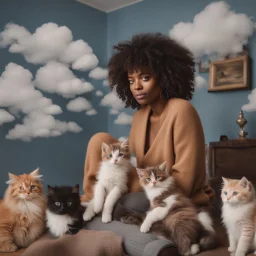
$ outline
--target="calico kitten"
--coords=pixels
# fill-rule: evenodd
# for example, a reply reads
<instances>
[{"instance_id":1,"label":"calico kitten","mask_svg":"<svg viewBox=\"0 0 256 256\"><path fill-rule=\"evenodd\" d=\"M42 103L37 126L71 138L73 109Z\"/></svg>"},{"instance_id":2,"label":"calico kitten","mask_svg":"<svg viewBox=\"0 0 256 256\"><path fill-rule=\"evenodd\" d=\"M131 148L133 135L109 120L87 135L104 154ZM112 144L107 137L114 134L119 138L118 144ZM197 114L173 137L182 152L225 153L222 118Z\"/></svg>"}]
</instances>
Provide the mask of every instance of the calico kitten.
<instances>
[{"instance_id":1,"label":"calico kitten","mask_svg":"<svg viewBox=\"0 0 256 256\"><path fill-rule=\"evenodd\" d=\"M9 173L9 180L7 183L9 185L5 193L4 199L0 203L0 252L14 252L19 248L23 248L27 247L39 237L45 231L45 218L46 200L43 193L43 188L40 182L41 175L39 175L39 168L29 174L17 175Z\"/></svg>"},{"instance_id":2,"label":"calico kitten","mask_svg":"<svg viewBox=\"0 0 256 256\"><path fill-rule=\"evenodd\" d=\"M174 179L170 174L166 166L166 162L165 162L159 166L142 169L136 168L142 185L150 202L150 210L144 217L140 216L128 215L121 218L121 221L128 224L135 224L140 225L140 231L146 233L150 231L150 230L163 238L172 240L176 245L180 254L183 255L195 255L200 251L199 244L202 249L211 249L216 247L216 241L215 232L212 226L212 221L207 212L203 211L199 212L189 199L182 193L176 185Z\"/></svg>"},{"instance_id":3,"label":"calico kitten","mask_svg":"<svg viewBox=\"0 0 256 256\"><path fill-rule=\"evenodd\" d=\"M108 145L104 143L102 145L102 162L98 174L97 178L97 182L94 188L94 198L90 202L83 216L83 220L87 221L91 220L96 214L102 212L102 222L107 223L112 221L112 212L115 204L120 197L128 191L128 173L131 168L129 147L127 138L125 141Z\"/></svg>"},{"instance_id":4,"label":"calico kitten","mask_svg":"<svg viewBox=\"0 0 256 256\"><path fill-rule=\"evenodd\" d=\"M83 220L82 216L84 211L84 209L80 204L79 186L78 183L75 187L67 186L52 187L48 185L48 197L47 208L46 212L47 226L52 235L59 237L63 236L65 234L76 234L83 226Z\"/></svg>"},{"instance_id":5,"label":"calico kitten","mask_svg":"<svg viewBox=\"0 0 256 256\"><path fill-rule=\"evenodd\" d=\"M229 240L229 244L228 251L232 253L236 256L244 256L251 250L256 250L256 241L255 237L256 227L256 202L255 191L251 183L244 177L240 180L222 178L224 183L221 196L223 204L222 211L222 216L223 222L227 230ZM256 251L253 253L256 254Z\"/></svg>"}]
</instances>

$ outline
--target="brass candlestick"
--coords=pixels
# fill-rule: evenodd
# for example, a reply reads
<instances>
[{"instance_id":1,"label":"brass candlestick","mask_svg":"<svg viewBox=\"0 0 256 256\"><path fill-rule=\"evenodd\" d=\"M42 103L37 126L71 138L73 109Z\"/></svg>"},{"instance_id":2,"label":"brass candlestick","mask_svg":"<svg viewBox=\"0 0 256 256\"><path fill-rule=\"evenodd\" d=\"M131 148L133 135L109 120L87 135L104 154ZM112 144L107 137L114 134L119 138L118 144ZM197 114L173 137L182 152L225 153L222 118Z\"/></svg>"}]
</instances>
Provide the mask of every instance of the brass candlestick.
<instances>
[{"instance_id":1,"label":"brass candlestick","mask_svg":"<svg viewBox=\"0 0 256 256\"><path fill-rule=\"evenodd\" d=\"M239 114L239 116L237 120L236 121L237 125L238 124L240 128L240 130L238 134L241 139L247 138L246 137L248 134L248 132L244 131L244 127L247 123L247 121L244 117L243 111L241 110Z\"/></svg>"}]
</instances>

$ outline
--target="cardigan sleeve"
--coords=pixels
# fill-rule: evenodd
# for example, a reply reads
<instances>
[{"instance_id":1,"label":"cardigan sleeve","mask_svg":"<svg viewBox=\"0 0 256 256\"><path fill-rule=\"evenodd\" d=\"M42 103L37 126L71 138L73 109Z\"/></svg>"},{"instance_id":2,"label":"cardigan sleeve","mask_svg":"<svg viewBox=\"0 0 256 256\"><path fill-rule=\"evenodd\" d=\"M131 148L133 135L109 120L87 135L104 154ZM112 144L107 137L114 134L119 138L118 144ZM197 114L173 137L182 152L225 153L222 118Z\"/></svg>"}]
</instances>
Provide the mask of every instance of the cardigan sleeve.
<instances>
[{"instance_id":1,"label":"cardigan sleeve","mask_svg":"<svg viewBox=\"0 0 256 256\"><path fill-rule=\"evenodd\" d=\"M201 122L196 110L194 108L189 102L184 102L178 108L176 117L173 128L173 143L175 158L175 162L172 168L173 172L172 174L176 181L179 186L187 196L192 197L197 192L203 188L205 180L206 173L205 168L205 143L203 130Z\"/></svg>"}]
</instances>

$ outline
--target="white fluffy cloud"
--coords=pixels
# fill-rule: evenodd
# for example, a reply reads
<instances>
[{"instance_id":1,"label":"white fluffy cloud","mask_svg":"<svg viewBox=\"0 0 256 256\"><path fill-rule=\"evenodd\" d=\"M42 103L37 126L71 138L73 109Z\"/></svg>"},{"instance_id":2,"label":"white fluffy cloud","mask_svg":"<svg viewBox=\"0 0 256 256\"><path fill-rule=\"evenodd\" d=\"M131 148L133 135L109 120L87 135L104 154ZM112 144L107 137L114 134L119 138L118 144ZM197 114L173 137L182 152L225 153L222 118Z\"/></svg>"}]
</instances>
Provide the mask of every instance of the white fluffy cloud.
<instances>
[{"instance_id":1,"label":"white fluffy cloud","mask_svg":"<svg viewBox=\"0 0 256 256\"><path fill-rule=\"evenodd\" d=\"M37 71L35 81L35 86L40 89L47 92L52 93L56 93L61 95L66 98L71 98L77 95L92 91L94 88L90 83L77 78L69 68L64 64L55 61L51 61Z\"/></svg>"},{"instance_id":2,"label":"white fluffy cloud","mask_svg":"<svg viewBox=\"0 0 256 256\"><path fill-rule=\"evenodd\" d=\"M96 68L90 71L89 76L89 77L94 79L101 80L106 79L108 75L108 70L106 69L104 69L100 67L96 67Z\"/></svg>"},{"instance_id":3,"label":"white fluffy cloud","mask_svg":"<svg viewBox=\"0 0 256 256\"><path fill-rule=\"evenodd\" d=\"M0 125L3 125L1 124L11 122L15 120L15 117L9 113L5 110L4 109L0 109Z\"/></svg>"},{"instance_id":4,"label":"white fluffy cloud","mask_svg":"<svg viewBox=\"0 0 256 256\"><path fill-rule=\"evenodd\" d=\"M69 63L77 61L80 57L86 54L90 55L89 54L93 53L93 51L92 49L87 43L80 39L80 40L70 42L66 47L65 50L62 54L58 59L63 62L65 63Z\"/></svg>"},{"instance_id":5,"label":"white fluffy cloud","mask_svg":"<svg viewBox=\"0 0 256 256\"><path fill-rule=\"evenodd\" d=\"M41 92L35 89L32 75L29 71L18 65L10 62L6 67L0 78L0 106L7 108L13 113L18 114L20 111L26 115L23 121L23 124L17 124L14 128L10 130L6 136L7 139L19 139L25 141L29 141L34 138L39 137L48 137L59 136L67 132L77 133L83 129L73 122L67 122L56 120L53 115L62 113L61 108L57 105L53 104L51 100L43 96ZM9 121L10 122L14 120L14 117L7 112L2 110L0 114L0 125L5 122Z\"/></svg>"},{"instance_id":6,"label":"white fluffy cloud","mask_svg":"<svg viewBox=\"0 0 256 256\"><path fill-rule=\"evenodd\" d=\"M185 22L181 22L175 25L170 31L170 37L175 39L183 44L190 49L196 58L205 55L216 55L220 57L230 54L235 55L243 50L243 45L247 44L249 38L253 33L255 29L255 25L250 17L244 14L238 14L230 10L230 6L224 1L210 3L205 9L194 17L193 23Z\"/></svg>"},{"instance_id":7,"label":"white fluffy cloud","mask_svg":"<svg viewBox=\"0 0 256 256\"><path fill-rule=\"evenodd\" d=\"M98 65L99 61L97 57L93 54L86 54L84 55L72 64L72 68L77 70L86 71L87 71L94 68Z\"/></svg>"},{"instance_id":8,"label":"white fluffy cloud","mask_svg":"<svg viewBox=\"0 0 256 256\"><path fill-rule=\"evenodd\" d=\"M115 124L124 125L128 125L132 123L133 116L132 118L132 116L125 113L126 112L121 112L118 116L116 120L114 122Z\"/></svg>"},{"instance_id":9,"label":"white fluffy cloud","mask_svg":"<svg viewBox=\"0 0 256 256\"><path fill-rule=\"evenodd\" d=\"M115 90L113 89L114 90L103 97L100 103L100 105L109 107L111 108L110 113L111 114L119 114L121 109L122 109L126 106L125 105L122 101L117 95Z\"/></svg>"},{"instance_id":10,"label":"white fluffy cloud","mask_svg":"<svg viewBox=\"0 0 256 256\"><path fill-rule=\"evenodd\" d=\"M83 111L92 109L92 105L91 104L87 99L80 97L79 97L75 99L70 101L67 105L67 109L70 111L77 112L81 112Z\"/></svg>"},{"instance_id":11,"label":"white fluffy cloud","mask_svg":"<svg viewBox=\"0 0 256 256\"><path fill-rule=\"evenodd\" d=\"M242 106L242 110L245 111L249 112L252 111L256 111L256 89L253 89L251 93L251 94L248 95L248 97L249 103Z\"/></svg>"},{"instance_id":12,"label":"white fluffy cloud","mask_svg":"<svg viewBox=\"0 0 256 256\"><path fill-rule=\"evenodd\" d=\"M40 112L35 111L28 114L29 115L23 119L23 124L17 124L12 130L11 129L5 137L12 140L19 139L25 141L31 141L31 139L38 137L52 137L59 136L67 132L77 133L82 131L82 128L74 122L67 122L55 120L53 116L45 114Z\"/></svg>"},{"instance_id":13,"label":"white fluffy cloud","mask_svg":"<svg viewBox=\"0 0 256 256\"><path fill-rule=\"evenodd\" d=\"M90 116L98 114L96 113L98 112L94 109L93 109L86 111L86 115Z\"/></svg>"},{"instance_id":14,"label":"white fluffy cloud","mask_svg":"<svg viewBox=\"0 0 256 256\"><path fill-rule=\"evenodd\" d=\"M103 96L103 92L99 90L97 90L95 94L97 94L95 95L99 97Z\"/></svg>"},{"instance_id":15,"label":"white fluffy cloud","mask_svg":"<svg viewBox=\"0 0 256 256\"><path fill-rule=\"evenodd\" d=\"M60 61L67 64L71 64L73 69L85 71L92 69L98 65L98 60L90 46L82 40L73 41L73 36L71 30L65 26L59 26L54 23L47 23L37 28L33 34L28 31L25 27L10 23L5 26L5 30L0 35L0 47L5 47L10 46L9 51L13 53L18 53L23 54L25 58L29 63L38 64L45 64L50 61Z\"/></svg>"},{"instance_id":16,"label":"white fluffy cloud","mask_svg":"<svg viewBox=\"0 0 256 256\"><path fill-rule=\"evenodd\" d=\"M199 88L198 89L202 88L207 87L207 80L201 76L196 76L195 79L195 88Z\"/></svg>"},{"instance_id":17,"label":"white fluffy cloud","mask_svg":"<svg viewBox=\"0 0 256 256\"><path fill-rule=\"evenodd\" d=\"M4 107L11 108L15 112L22 112L26 114L32 111L39 111L48 114L58 114L63 113L61 109L58 105L54 105L50 99L44 97L41 92L35 89L32 81L33 77L30 71L14 63L9 63L0 77L0 107Z\"/></svg>"},{"instance_id":18,"label":"white fluffy cloud","mask_svg":"<svg viewBox=\"0 0 256 256\"><path fill-rule=\"evenodd\" d=\"M109 86L109 81L107 80L103 80L103 86L107 86L105 87Z\"/></svg>"}]
</instances>

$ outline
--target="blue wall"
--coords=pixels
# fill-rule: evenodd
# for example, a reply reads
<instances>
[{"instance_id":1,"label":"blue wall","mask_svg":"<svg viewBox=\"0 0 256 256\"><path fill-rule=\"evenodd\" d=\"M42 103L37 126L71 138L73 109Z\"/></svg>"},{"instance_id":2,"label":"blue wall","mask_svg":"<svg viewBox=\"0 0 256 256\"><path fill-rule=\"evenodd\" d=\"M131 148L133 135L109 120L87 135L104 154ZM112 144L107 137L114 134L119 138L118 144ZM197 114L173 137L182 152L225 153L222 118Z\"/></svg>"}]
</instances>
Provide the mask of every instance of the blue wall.
<instances>
[{"instance_id":1,"label":"blue wall","mask_svg":"<svg viewBox=\"0 0 256 256\"><path fill-rule=\"evenodd\" d=\"M206 0L198 0L194 1L180 0L144 0L144 1L113 12L108 15L108 58L112 53L112 46L122 40L130 39L134 34L142 32L161 32L168 35L171 28L177 23L182 21L187 22L192 22L195 15L203 10L207 5L214 1ZM207 142L219 140L220 134L225 134L232 139L238 137L239 128L235 122L238 116L240 109L243 105L248 103L247 97L250 91L237 91L210 93L207 92L207 88L203 88L195 91L194 97L192 103L198 111L202 121ZM230 0L226 2L230 5L232 9L238 13L244 13L251 17L255 17L256 4L255 0ZM245 116L248 121L246 128L250 137L256 137L256 112L245 113ZM112 115L109 120L109 130L111 134L115 134L122 136L128 135L130 127L124 127L120 130L120 126L113 124L114 117ZM250 42L251 55L253 64L256 57L256 37L254 36ZM255 88L255 82L256 66L253 65L252 87ZM206 78L208 81L208 74L199 74ZM128 113L133 113L130 109Z\"/></svg>"},{"instance_id":2,"label":"blue wall","mask_svg":"<svg viewBox=\"0 0 256 256\"><path fill-rule=\"evenodd\" d=\"M53 102L61 106L64 113L56 116L56 119L67 121L76 121L84 130L77 134L67 133L59 137L47 138L37 138L28 143L17 140L8 140L4 138L9 129L13 127L14 123L4 125L0 127L0 196L1 198L6 187L5 182L8 178L8 172L18 174L31 172L39 166L44 177L44 184L60 185L61 184L74 184L78 183L82 186L84 159L89 138L96 132L101 131L107 131L108 118L106 109L97 107L99 100L92 93L81 95L93 100L92 101L98 112L98 115L92 116L88 116L83 113L68 112L65 108L68 100L56 95L42 93L47 97L52 98ZM59 25L65 25L73 32L73 40L82 39L90 44L99 59L101 65L105 65L107 58L106 54L107 46L106 14L72 0L45 0L41 1L29 0L1 0L0 7L0 31L4 30L4 26L11 21L17 24L25 27L31 32L33 32L44 23L53 22ZM29 70L34 74L39 67L28 63L24 59L22 55L9 53L7 48L3 49L0 48L0 74L4 71L5 66L10 62L14 62ZM78 77L87 79L87 73L81 72L74 72ZM102 88L102 82L91 80L92 84L96 87Z\"/></svg>"}]
</instances>

